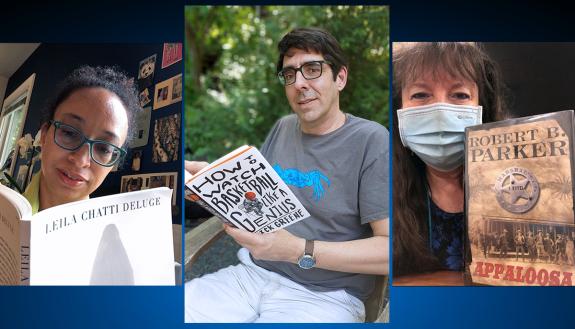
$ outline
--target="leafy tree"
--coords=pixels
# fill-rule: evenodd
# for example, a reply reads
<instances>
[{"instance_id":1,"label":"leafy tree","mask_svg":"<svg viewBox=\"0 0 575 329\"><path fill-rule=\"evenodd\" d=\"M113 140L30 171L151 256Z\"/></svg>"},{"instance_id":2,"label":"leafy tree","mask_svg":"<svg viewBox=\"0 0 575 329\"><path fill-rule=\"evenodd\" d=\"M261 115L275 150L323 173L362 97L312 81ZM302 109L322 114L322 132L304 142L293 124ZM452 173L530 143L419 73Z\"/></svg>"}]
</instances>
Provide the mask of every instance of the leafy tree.
<instances>
[{"instance_id":1,"label":"leafy tree","mask_svg":"<svg viewBox=\"0 0 575 329\"><path fill-rule=\"evenodd\" d=\"M260 145L271 127L278 118L291 112L284 93L284 87L278 82L275 65L277 60L277 43L284 35L295 27L312 26L324 28L336 37L347 55L349 63L348 83L341 95L340 104L343 111L388 125L389 77L389 29L388 8L383 6L190 6L185 9L186 49L185 67L186 155L188 159L204 159L210 161L243 144Z\"/></svg>"}]
</instances>

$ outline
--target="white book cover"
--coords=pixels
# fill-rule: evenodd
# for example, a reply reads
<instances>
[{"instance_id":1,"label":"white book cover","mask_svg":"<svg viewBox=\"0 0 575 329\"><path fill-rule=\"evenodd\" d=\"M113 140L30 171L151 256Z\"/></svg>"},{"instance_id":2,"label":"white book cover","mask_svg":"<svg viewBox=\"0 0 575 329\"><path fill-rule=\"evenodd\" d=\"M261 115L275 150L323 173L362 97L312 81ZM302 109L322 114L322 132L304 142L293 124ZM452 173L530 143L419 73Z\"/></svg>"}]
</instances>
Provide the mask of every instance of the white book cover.
<instances>
[{"instance_id":1,"label":"white book cover","mask_svg":"<svg viewBox=\"0 0 575 329\"><path fill-rule=\"evenodd\" d=\"M194 175L186 174L186 185L190 199L197 201L217 216L234 226L251 232L264 233L272 232L311 216L267 161L255 147L249 146L243 146L215 161Z\"/></svg>"},{"instance_id":2,"label":"white book cover","mask_svg":"<svg viewBox=\"0 0 575 329\"><path fill-rule=\"evenodd\" d=\"M165 187L113 195L70 203L43 210L32 216L29 202L14 191L0 185L0 266L0 285L28 284L33 285L175 285L175 277L171 207L171 190Z\"/></svg>"},{"instance_id":3,"label":"white book cover","mask_svg":"<svg viewBox=\"0 0 575 329\"><path fill-rule=\"evenodd\" d=\"M171 209L171 190L165 187L97 198L88 203L84 202L76 202L45 210L34 216L31 222L31 260L30 285L175 285Z\"/></svg>"}]
</instances>

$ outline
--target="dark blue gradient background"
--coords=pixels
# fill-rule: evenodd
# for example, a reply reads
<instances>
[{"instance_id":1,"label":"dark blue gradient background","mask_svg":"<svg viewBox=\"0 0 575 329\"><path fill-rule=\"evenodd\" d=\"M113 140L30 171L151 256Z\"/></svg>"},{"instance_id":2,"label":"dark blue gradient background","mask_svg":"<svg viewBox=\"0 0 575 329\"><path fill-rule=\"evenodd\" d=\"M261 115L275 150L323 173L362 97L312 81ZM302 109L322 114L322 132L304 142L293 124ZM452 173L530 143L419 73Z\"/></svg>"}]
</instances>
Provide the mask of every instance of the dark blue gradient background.
<instances>
[{"instance_id":1,"label":"dark blue gradient background","mask_svg":"<svg viewBox=\"0 0 575 329\"><path fill-rule=\"evenodd\" d=\"M183 325L183 289L179 287L0 287L0 328L172 328L195 327L216 328L222 325ZM393 287L391 291L391 323L386 325L368 324L356 326L395 328L550 328L573 327L575 288L459 287L428 288L418 287ZM190 1L140 1L131 3L105 0L91 2L65 1L58 5L41 2L24 5L8 5L5 1L0 7L0 42L150 42L183 41L183 4L201 3ZM392 41L456 40L467 41L575 41L575 21L572 10L539 1L525 1L516 3L448 1L435 4L430 1L370 1L361 3L378 4L390 4ZM317 328L317 325L272 325L291 328ZM276 1L282 4L305 4L300 1ZM252 1L233 2L254 5ZM352 325L332 325L341 328ZM250 325L233 325L243 327Z\"/></svg>"}]
</instances>

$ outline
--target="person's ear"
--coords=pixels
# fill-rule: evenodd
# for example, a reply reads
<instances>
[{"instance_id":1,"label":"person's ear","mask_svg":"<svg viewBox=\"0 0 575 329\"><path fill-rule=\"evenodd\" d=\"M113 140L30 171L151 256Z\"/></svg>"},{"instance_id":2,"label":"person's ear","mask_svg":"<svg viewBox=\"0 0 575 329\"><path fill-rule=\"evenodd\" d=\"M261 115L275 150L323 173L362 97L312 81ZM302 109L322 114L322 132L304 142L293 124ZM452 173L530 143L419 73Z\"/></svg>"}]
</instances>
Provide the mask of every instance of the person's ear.
<instances>
[{"instance_id":1,"label":"person's ear","mask_svg":"<svg viewBox=\"0 0 575 329\"><path fill-rule=\"evenodd\" d=\"M41 129L41 133L40 140L42 149L46 140L47 133L49 129L50 125L50 123L46 122L42 124Z\"/></svg>"},{"instance_id":2,"label":"person's ear","mask_svg":"<svg viewBox=\"0 0 575 329\"><path fill-rule=\"evenodd\" d=\"M338 91L342 91L345 87L347 82L347 73L348 75L347 68L344 66L342 66L339 71L336 77L336 81L335 81Z\"/></svg>"}]
</instances>

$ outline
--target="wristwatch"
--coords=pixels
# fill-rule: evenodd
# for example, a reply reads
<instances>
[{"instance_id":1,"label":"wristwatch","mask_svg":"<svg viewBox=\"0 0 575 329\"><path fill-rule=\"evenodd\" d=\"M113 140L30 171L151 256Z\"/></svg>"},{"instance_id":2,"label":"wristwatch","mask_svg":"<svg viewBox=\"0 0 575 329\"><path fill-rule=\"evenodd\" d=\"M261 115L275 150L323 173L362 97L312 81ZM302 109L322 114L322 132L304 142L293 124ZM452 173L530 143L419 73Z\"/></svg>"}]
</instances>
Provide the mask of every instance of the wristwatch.
<instances>
[{"instance_id":1,"label":"wristwatch","mask_svg":"<svg viewBox=\"0 0 575 329\"><path fill-rule=\"evenodd\" d=\"M303 269L310 269L314 267L316 263L313 253L314 247L314 240L306 240L304 253L303 254L298 260L298 266Z\"/></svg>"}]
</instances>

